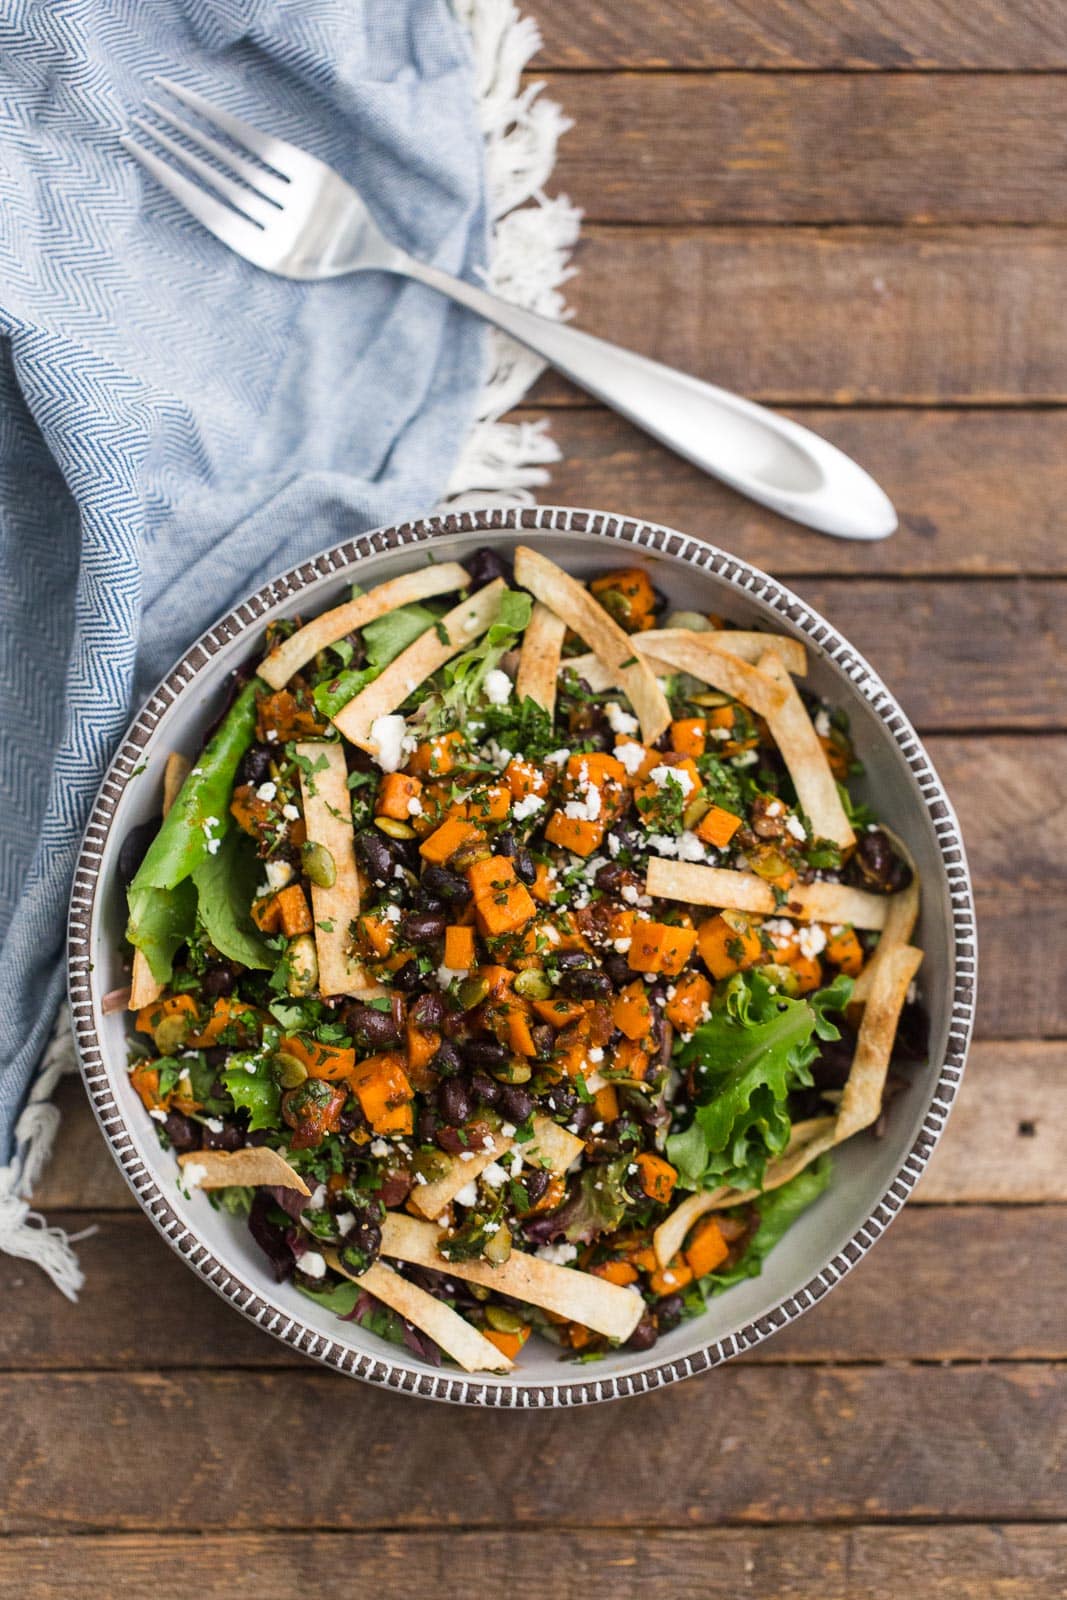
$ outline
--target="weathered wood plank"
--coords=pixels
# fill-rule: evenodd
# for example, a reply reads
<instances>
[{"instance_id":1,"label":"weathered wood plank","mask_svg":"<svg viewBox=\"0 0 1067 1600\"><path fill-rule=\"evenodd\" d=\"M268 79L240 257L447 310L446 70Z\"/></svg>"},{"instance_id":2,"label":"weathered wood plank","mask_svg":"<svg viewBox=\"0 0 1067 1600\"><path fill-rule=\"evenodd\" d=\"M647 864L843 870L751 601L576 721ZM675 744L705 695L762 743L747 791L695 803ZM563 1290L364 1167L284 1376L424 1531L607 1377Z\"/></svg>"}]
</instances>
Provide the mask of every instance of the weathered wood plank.
<instances>
[{"instance_id":1,"label":"weathered wood plank","mask_svg":"<svg viewBox=\"0 0 1067 1600\"><path fill-rule=\"evenodd\" d=\"M1067 177L1059 128L1064 90L1059 76L887 74L688 74L569 75L554 82L551 92L581 131L562 141L552 186L579 204L590 222L663 224L752 223L1057 223L1067 200Z\"/></svg>"},{"instance_id":2,"label":"weathered wood plank","mask_svg":"<svg viewBox=\"0 0 1067 1600\"><path fill-rule=\"evenodd\" d=\"M295 1530L560 1525L697 1526L822 1521L1067 1519L1067 1482L1061 1469L1067 1413L1067 1367L1032 1365L812 1368L727 1367L702 1381L607 1407L521 1415L427 1406L404 1410L399 1398L325 1372L29 1375L0 1377L0 1410L7 1420L0 1445L1 1529L6 1532ZM607 1460L625 1468L626 1493L620 1493L618 1472L602 1470Z\"/></svg>"},{"instance_id":3,"label":"weathered wood plank","mask_svg":"<svg viewBox=\"0 0 1067 1600\"><path fill-rule=\"evenodd\" d=\"M1067 233L1051 228L986 227L913 229L770 227L699 229L589 225L577 253L578 276L567 287L579 326L751 397L778 404L879 402L917 404L1059 402L1067 399L1067 321L1061 315L1062 284L1067 276ZM580 392L556 378L545 378L531 396L536 404L574 404Z\"/></svg>"},{"instance_id":4,"label":"weathered wood plank","mask_svg":"<svg viewBox=\"0 0 1067 1600\"><path fill-rule=\"evenodd\" d=\"M608 411L561 408L551 417L551 431L563 454L538 498L544 502L616 510L693 532L783 577L815 574L920 576L1067 574L1067 411L834 410L802 408L790 414L863 462L885 488L899 511L900 527L894 539L871 545L819 538L740 497ZM514 419L530 421L535 414L524 409Z\"/></svg>"},{"instance_id":5,"label":"weathered wood plank","mask_svg":"<svg viewBox=\"0 0 1067 1600\"><path fill-rule=\"evenodd\" d=\"M727 68L772 70L793 68L866 69L1061 69L1067 65L1067 22L1057 0L1025 0L1009 6L1002 0L972 0L964 7L948 7L939 0L900 0L889 9L879 0L768 0L755 7L730 0L631 0L574 6L569 0L537 0L529 8L541 27L545 45L533 64L535 69Z\"/></svg>"},{"instance_id":6,"label":"weathered wood plank","mask_svg":"<svg viewBox=\"0 0 1067 1600\"><path fill-rule=\"evenodd\" d=\"M1067 1334L1062 1315L1062 1286L1046 1268L1061 1248L1065 1214L1058 1206L1019 1208L909 1206L868 1259L813 1310L744 1360L764 1363L947 1360L1067 1360ZM139 1215L83 1212L53 1214L49 1220L72 1229L96 1224L99 1232L78 1247L87 1280L75 1314L64 1314L49 1281L25 1264L0 1255L0 1370L23 1371L306 1366L305 1360L243 1319L194 1277Z\"/></svg>"},{"instance_id":7,"label":"weathered wood plank","mask_svg":"<svg viewBox=\"0 0 1067 1600\"><path fill-rule=\"evenodd\" d=\"M1067 1561L1067 1527L1041 1526L882 1528L680 1530L676 1531L558 1529L538 1532L320 1533L208 1535L91 1535L79 1538L16 1537L0 1542L0 1594L21 1600L55 1600L61 1591L84 1600L112 1600L115 1595L150 1595L163 1600L290 1600L297 1592L326 1600L350 1600L356 1573L360 1592L402 1600L424 1600L428 1594L453 1592L468 1574L503 1573L518 1592L542 1593L551 1572L553 1600L632 1600L637 1592L671 1596L673 1600L736 1600L743 1594L766 1600L897 1600L912 1589L919 1572L926 1600L1062 1600L1062 1574Z\"/></svg>"}]
</instances>

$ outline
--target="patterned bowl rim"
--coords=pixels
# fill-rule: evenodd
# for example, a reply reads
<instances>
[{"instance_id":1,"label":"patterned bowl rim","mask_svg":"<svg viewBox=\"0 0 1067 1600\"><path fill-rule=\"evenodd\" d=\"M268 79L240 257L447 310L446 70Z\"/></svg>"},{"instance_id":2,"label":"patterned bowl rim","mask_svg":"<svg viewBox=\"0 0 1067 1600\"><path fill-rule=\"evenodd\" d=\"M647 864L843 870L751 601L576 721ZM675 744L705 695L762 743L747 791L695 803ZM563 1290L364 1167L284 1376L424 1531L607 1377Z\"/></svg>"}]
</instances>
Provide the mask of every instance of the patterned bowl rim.
<instances>
[{"instance_id":1,"label":"patterned bowl rim","mask_svg":"<svg viewBox=\"0 0 1067 1600\"><path fill-rule=\"evenodd\" d=\"M959 1087L973 1025L977 952L972 893L965 852L953 808L916 733L898 704L863 658L818 613L776 580L738 558L704 541L658 524L597 511L540 506L460 511L372 531L336 546L279 576L236 606L193 644L150 696L128 729L93 805L76 866L68 926L69 1000L81 1069L96 1116L120 1168L140 1204L167 1242L213 1289L252 1321L305 1356L369 1383L438 1401L503 1408L538 1408L586 1404L648 1392L706 1371L755 1346L814 1306L863 1257L897 1214L928 1163ZM174 1211L140 1156L114 1095L97 1027L98 998L91 979L90 938L104 849L118 802L163 714L207 667L220 649L245 632L260 629L274 608L320 579L343 572L362 560L456 534L521 531L596 535L695 566L770 606L832 660L883 723L914 776L932 824L949 892L955 971L946 1049L918 1135L877 1204L840 1250L810 1280L770 1311L688 1356L671 1359L651 1353L647 1367L614 1376L590 1376L553 1383L514 1381L502 1383L415 1368L402 1359L370 1354L328 1338L252 1287L220 1261Z\"/></svg>"}]
</instances>

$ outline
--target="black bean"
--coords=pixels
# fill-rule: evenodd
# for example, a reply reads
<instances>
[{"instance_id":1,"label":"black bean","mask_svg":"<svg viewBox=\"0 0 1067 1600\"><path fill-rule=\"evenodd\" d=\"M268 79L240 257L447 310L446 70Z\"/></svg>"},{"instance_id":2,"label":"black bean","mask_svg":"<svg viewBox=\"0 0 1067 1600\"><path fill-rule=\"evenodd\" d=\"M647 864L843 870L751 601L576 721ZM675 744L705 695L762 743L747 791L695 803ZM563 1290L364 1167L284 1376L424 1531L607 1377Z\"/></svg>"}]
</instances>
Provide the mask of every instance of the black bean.
<instances>
[{"instance_id":1,"label":"black bean","mask_svg":"<svg viewBox=\"0 0 1067 1600\"><path fill-rule=\"evenodd\" d=\"M662 1298L657 1302L655 1314L659 1332L663 1334L671 1331L679 1325L683 1319L685 1308L685 1304L681 1294L672 1294Z\"/></svg>"},{"instance_id":2,"label":"black bean","mask_svg":"<svg viewBox=\"0 0 1067 1600\"><path fill-rule=\"evenodd\" d=\"M579 950L561 951L551 957L552 961L558 970L562 972L592 967L594 958L586 952Z\"/></svg>"},{"instance_id":3,"label":"black bean","mask_svg":"<svg viewBox=\"0 0 1067 1600\"><path fill-rule=\"evenodd\" d=\"M878 829L860 834L850 866L850 874L866 889L873 892L894 893L908 886L911 880L911 870L895 852L891 841L883 831Z\"/></svg>"},{"instance_id":4,"label":"black bean","mask_svg":"<svg viewBox=\"0 0 1067 1600\"><path fill-rule=\"evenodd\" d=\"M504 830L497 834L494 843L494 854L510 858L515 856L517 848L517 843L514 833L509 830Z\"/></svg>"},{"instance_id":5,"label":"black bean","mask_svg":"<svg viewBox=\"0 0 1067 1600\"><path fill-rule=\"evenodd\" d=\"M587 1102L581 1102L575 1106L570 1117L570 1126L576 1130L578 1134L585 1134L599 1119L599 1114L595 1105Z\"/></svg>"},{"instance_id":6,"label":"black bean","mask_svg":"<svg viewBox=\"0 0 1067 1600\"><path fill-rule=\"evenodd\" d=\"M411 1009L411 1018L415 1025L422 1029L427 1029L439 1027L445 1015L445 1004L440 994L427 993L418 997L413 1003Z\"/></svg>"},{"instance_id":7,"label":"black bean","mask_svg":"<svg viewBox=\"0 0 1067 1600\"><path fill-rule=\"evenodd\" d=\"M444 938L447 921L446 915L439 913L416 912L405 915L401 920L400 927L401 937L404 942L416 946L425 945Z\"/></svg>"},{"instance_id":8,"label":"black bean","mask_svg":"<svg viewBox=\"0 0 1067 1600\"><path fill-rule=\"evenodd\" d=\"M355 839L356 852L373 881L381 886L392 880L394 861L393 856L386 843L385 838L379 830L367 829L356 834Z\"/></svg>"},{"instance_id":9,"label":"black bean","mask_svg":"<svg viewBox=\"0 0 1067 1600\"><path fill-rule=\"evenodd\" d=\"M472 1066L487 1067L496 1066L508 1060L509 1053L506 1047L494 1039L483 1037L467 1040L460 1046L464 1061Z\"/></svg>"},{"instance_id":10,"label":"black bean","mask_svg":"<svg viewBox=\"0 0 1067 1600\"><path fill-rule=\"evenodd\" d=\"M561 1082L552 1086L541 1098L544 1109L552 1116L569 1116L576 1112L579 1105L579 1098L576 1090L567 1083Z\"/></svg>"},{"instance_id":11,"label":"black bean","mask_svg":"<svg viewBox=\"0 0 1067 1600\"><path fill-rule=\"evenodd\" d=\"M129 830L124 839L119 852L118 864L119 874L124 885L128 886L138 871L153 840L159 830L161 818L155 817Z\"/></svg>"},{"instance_id":12,"label":"black bean","mask_svg":"<svg viewBox=\"0 0 1067 1600\"><path fill-rule=\"evenodd\" d=\"M602 865L597 871L594 881L596 887L604 892L617 893L621 887L628 869L613 861Z\"/></svg>"},{"instance_id":13,"label":"black bean","mask_svg":"<svg viewBox=\"0 0 1067 1600\"><path fill-rule=\"evenodd\" d=\"M470 900L472 891L464 878L444 867L433 865L426 869L422 878L422 888L450 904L465 904Z\"/></svg>"},{"instance_id":14,"label":"black bean","mask_svg":"<svg viewBox=\"0 0 1067 1600\"><path fill-rule=\"evenodd\" d=\"M203 1051L206 1065L215 1070L225 1067L229 1054L229 1048L222 1046L211 1046ZM217 1096L226 1092L223 1086L213 1087L212 1093Z\"/></svg>"},{"instance_id":15,"label":"black bean","mask_svg":"<svg viewBox=\"0 0 1067 1600\"><path fill-rule=\"evenodd\" d=\"M429 1106L424 1106L419 1113L416 1124L416 1136L419 1144L433 1144L438 1127L438 1118L435 1110Z\"/></svg>"},{"instance_id":16,"label":"black bean","mask_svg":"<svg viewBox=\"0 0 1067 1600\"><path fill-rule=\"evenodd\" d=\"M382 1012L354 1001L344 1007L341 1014L342 1024L355 1041L362 1045L377 1048L398 1042L402 1034L391 1012Z\"/></svg>"},{"instance_id":17,"label":"black bean","mask_svg":"<svg viewBox=\"0 0 1067 1600\"><path fill-rule=\"evenodd\" d=\"M451 1077L439 1084L436 1093L437 1108L442 1121L453 1128L460 1127L470 1119L473 1111L472 1097L466 1084L462 1079Z\"/></svg>"},{"instance_id":18,"label":"black bean","mask_svg":"<svg viewBox=\"0 0 1067 1600\"><path fill-rule=\"evenodd\" d=\"M368 1211L355 1212L356 1219L355 1224L344 1237L339 1248L339 1256L342 1264L352 1271L362 1273L372 1265L380 1253L382 1236L380 1222Z\"/></svg>"},{"instance_id":19,"label":"black bean","mask_svg":"<svg viewBox=\"0 0 1067 1600\"><path fill-rule=\"evenodd\" d=\"M656 1344L658 1337L658 1331L656 1321L651 1312L646 1311L640 1320L630 1338L626 1341L625 1348L636 1351L645 1351L651 1348Z\"/></svg>"},{"instance_id":20,"label":"black bean","mask_svg":"<svg viewBox=\"0 0 1067 1600\"><path fill-rule=\"evenodd\" d=\"M462 1070L463 1062L459 1049L451 1040L445 1039L435 1053L430 1062L431 1068L443 1077L453 1077Z\"/></svg>"},{"instance_id":21,"label":"black bean","mask_svg":"<svg viewBox=\"0 0 1067 1600\"><path fill-rule=\"evenodd\" d=\"M610 996L613 989L612 981L606 973L589 970L564 971L560 976L559 988L568 997L579 999L597 999Z\"/></svg>"},{"instance_id":22,"label":"black bean","mask_svg":"<svg viewBox=\"0 0 1067 1600\"><path fill-rule=\"evenodd\" d=\"M210 1150L231 1152L241 1148L245 1142L246 1128L227 1119L223 1121L221 1130L216 1131L205 1125L203 1132L203 1148Z\"/></svg>"},{"instance_id":23,"label":"black bean","mask_svg":"<svg viewBox=\"0 0 1067 1600\"><path fill-rule=\"evenodd\" d=\"M413 892L413 898L414 902L420 910L433 913L444 911L447 903L437 895L427 892L421 883Z\"/></svg>"},{"instance_id":24,"label":"black bean","mask_svg":"<svg viewBox=\"0 0 1067 1600\"><path fill-rule=\"evenodd\" d=\"M523 1170L522 1179L530 1207L536 1205L543 1197L548 1187L550 1180L550 1174L546 1169L530 1167Z\"/></svg>"},{"instance_id":25,"label":"black bean","mask_svg":"<svg viewBox=\"0 0 1067 1600\"><path fill-rule=\"evenodd\" d=\"M231 994L235 985L237 975L233 968L228 965L216 965L206 971L201 981L201 990L204 995L212 997L227 996Z\"/></svg>"},{"instance_id":26,"label":"black bean","mask_svg":"<svg viewBox=\"0 0 1067 1600\"><path fill-rule=\"evenodd\" d=\"M555 1047L555 1030L548 1024L536 1024L531 1027L531 1036L539 1058L546 1059L552 1055Z\"/></svg>"},{"instance_id":27,"label":"black bean","mask_svg":"<svg viewBox=\"0 0 1067 1600\"><path fill-rule=\"evenodd\" d=\"M393 988L405 993L412 993L422 985L422 979L417 962L409 961L392 975L391 983Z\"/></svg>"},{"instance_id":28,"label":"black bean","mask_svg":"<svg viewBox=\"0 0 1067 1600\"><path fill-rule=\"evenodd\" d=\"M237 772L235 782L237 786L246 785L258 786L270 778L270 766L277 752L267 743L253 743L241 759Z\"/></svg>"},{"instance_id":29,"label":"black bean","mask_svg":"<svg viewBox=\"0 0 1067 1600\"><path fill-rule=\"evenodd\" d=\"M498 1108L505 1119L518 1125L525 1122L533 1112L535 1104L533 1096L523 1087L512 1085L505 1085L502 1089Z\"/></svg>"},{"instance_id":30,"label":"black bean","mask_svg":"<svg viewBox=\"0 0 1067 1600\"><path fill-rule=\"evenodd\" d=\"M471 1075L470 1084L471 1090L480 1103L491 1108L498 1105L502 1094L504 1086L498 1081L482 1071L476 1071Z\"/></svg>"},{"instance_id":31,"label":"black bean","mask_svg":"<svg viewBox=\"0 0 1067 1600\"><path fill-rule=\"evenodd\" d=\"M516 851L513 864L515 872L520 881L531 886L536 880L537 870L535 861L530 851L523 846Z\"/></svg>"},{"instance_id":32,"label":"black bean","mask_svg":"<svg viewBox=\"0 0 1067 1600\"><path fill-rule=\"evenodd\" d=\"M180 1112L170 1112L162 1126L176 1152L182 1153L198 1148L200 1143L200 1126Z\"/></svg>"},{"instance_id":33,"label":"black bean","mask_svg":"<svg viewBox=\"0 0 1067 1600\"><path fill-rule=\"evenodd\" d=\"M464 565L469 575L470 581L469 587L472 591L483 588L489 583L499 578L503 578L510 583L511 567L499 554L490 547L481 547L468 556L464 558Z\"/></svg>"},{"instance_id":34,"label":"black bean","mask_svg":"<svg viewBox=\"0 0 1067 1600\"><path fill-rule=\"evenodd\" d=\"M610 953L602 957L602 966L611 979L613 984L620 987L629 982L631 977L631 972L625 956L614 953Z\"/></svg>"},{"instance_id":35,"label":"black bean","mask_svg":"<svg viewBox=\"0 0 1067 1600\"><path fill-rule=\"evenodd\" d=\"M366 1120L361 1108L357 1105L351 1109L344 1110L340 1115L338 1121L338 1131L342 1134L348 1134L366 1125Z\"/></svg>"}]
</instances>

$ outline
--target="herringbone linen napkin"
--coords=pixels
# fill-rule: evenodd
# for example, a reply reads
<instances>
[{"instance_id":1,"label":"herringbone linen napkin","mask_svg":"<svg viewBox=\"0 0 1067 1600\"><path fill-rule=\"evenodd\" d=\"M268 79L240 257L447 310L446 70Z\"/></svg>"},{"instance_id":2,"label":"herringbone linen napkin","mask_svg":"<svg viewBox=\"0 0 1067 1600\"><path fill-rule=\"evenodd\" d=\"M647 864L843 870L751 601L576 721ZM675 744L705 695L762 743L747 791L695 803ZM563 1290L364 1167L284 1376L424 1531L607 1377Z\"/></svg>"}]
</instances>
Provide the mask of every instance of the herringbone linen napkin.
<instances>
[{"instance_id":1,"label":"herringbone linen napkin","mask_svg":"<svg viewBox=\"0 0 1067 1600\"><path fill-rule=\"evenodd\" d=\"M484 165L467 36L443 0L6 0L0 15L0 938L0 1246L43 1259L23 1201L32 1122L21 1114L61 996L63 918L80 831L106 763L134 707L189 641L246 590L341 537L429 509L442 491L471 419L485 360L482 328L426 289L375 273L307 287L262 274L207 236L117 145L162 72L313 151L358 185L389 237L453 273L475 275L485 257Z\"/></svg>"}]
</instances>

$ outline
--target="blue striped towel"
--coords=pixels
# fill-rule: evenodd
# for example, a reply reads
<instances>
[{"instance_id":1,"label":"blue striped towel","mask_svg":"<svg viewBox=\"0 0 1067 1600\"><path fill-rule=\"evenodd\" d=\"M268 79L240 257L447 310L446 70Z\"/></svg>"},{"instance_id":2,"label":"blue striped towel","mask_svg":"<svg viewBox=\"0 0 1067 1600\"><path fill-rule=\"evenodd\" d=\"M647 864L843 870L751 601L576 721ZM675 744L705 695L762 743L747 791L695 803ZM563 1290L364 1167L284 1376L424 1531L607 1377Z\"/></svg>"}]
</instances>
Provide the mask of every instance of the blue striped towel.
<instances>
[{"instance_id":1,"label":"blue striped towel","mask_svg":"<svg viewBox=\"0 0 1067 1600\"><path fill-rule=\"evenodd\" d=\"M117 140L163 73L316 153L357 185L394 241L451 272L474 276L486 257L483 155L467 36L444 0L7 0L0 15L0 718L0 1236L22 1255L36 1252L11 1238L30 1119L16 1127L62 991L62 926L76 848L91 799L135 703L197 633L244 591L344 536L429 509L440 495L473 414L485 362L481 327L424 288L374 273L307 287L261 274L210 238L120 150Z\"/></svg>"}]
</instances>

